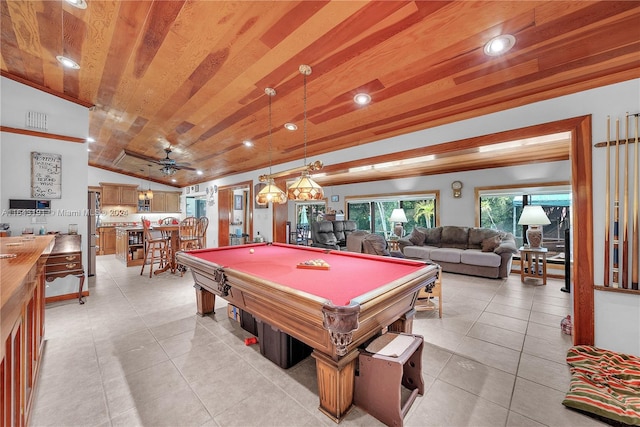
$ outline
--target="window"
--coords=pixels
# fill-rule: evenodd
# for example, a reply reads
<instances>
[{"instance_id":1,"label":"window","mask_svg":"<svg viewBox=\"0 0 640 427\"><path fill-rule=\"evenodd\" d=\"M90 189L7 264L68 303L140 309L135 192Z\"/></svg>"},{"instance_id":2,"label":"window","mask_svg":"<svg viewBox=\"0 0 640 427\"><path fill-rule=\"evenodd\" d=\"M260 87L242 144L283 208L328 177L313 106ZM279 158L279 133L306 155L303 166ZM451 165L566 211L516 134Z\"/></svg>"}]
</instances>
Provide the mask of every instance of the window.
<instances>
[{"instance_id":1,"label":"window","mask_svg":"<svg viewBox=\"0 0 640 427\"><path fill-rule=\"evenodd\" d=\"M375 197L351 197L346 198L347 206L347 219L356 221L358 229L365 230L386 236L390 236L393 232L394 225L390 220L391 214L395 208L403 208L408 221L404 225L404 235L410 234L415 226L432 227L437 224L437 204L438 192L415 195L395 195Z\"/></svg>"},{"instance_id":2,"label":"window","mask_svg":"<svg viewBox=\"0 0 640 427\"><path fill-rule=\"evenodd\" d=\"M324 216L326 209L326 204L323 202L317 202L313 203L295 203L296 219L296 237L295 239L297 244L308 245L311 239L311 224L319 220Z\"/></svg>"},{"instance_id":3,"label":"window","mask_svg":"<svg viewBox=\"0 0 640 427\"><path fill-rule=\"evenodd\" d=\"M564 240L565 230L571 228L571 192L569 185L555 186L532 188L478 190L480 210L479 215L479 226L510 232L515 235L518 246L523 246L526 226L517 225L524 205L541 205L552 224L543 226L543 246L549 250L549 257L559 256L564 253Z\"/></svg>"}]
</instances>

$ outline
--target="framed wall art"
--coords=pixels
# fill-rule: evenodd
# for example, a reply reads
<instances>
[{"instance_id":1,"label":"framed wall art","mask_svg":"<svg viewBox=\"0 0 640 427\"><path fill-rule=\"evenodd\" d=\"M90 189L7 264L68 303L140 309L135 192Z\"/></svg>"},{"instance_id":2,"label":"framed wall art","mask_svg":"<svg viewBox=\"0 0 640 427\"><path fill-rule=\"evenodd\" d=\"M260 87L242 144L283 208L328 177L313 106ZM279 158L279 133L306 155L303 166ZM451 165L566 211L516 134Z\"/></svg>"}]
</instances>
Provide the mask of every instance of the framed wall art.
<instances>
[{"instance_id":1,"label":"framed wall art","mask_svg":"<svg viewBox=\"0 0 640 427\"><path fill-rule=\"evenodd\" d=\"M54 154L35 152L31 152L31 198L45 198L50 199L57 198L61 198L61 154Z\"/></svg>"},{"instance_id":2,"label":"framed wall art","mask_svg":"<svg viewBox=\"0 0 640 427\"><path fill-rule=\"evenodd\" d=\"M234 198L234 209L237 210L242 210L242 195L235 195Z\"/></svg>"},{"instance_id":3,"label":"framed wall art","mask_svg":"<svg viewBox=\"0 0 640 427\"><path fill-rule=\"evenodd\" d=\"M337 195L332 195L331 198L331 202L338 202L339 200L339 196Z\"/></svg>"}]
</instances>

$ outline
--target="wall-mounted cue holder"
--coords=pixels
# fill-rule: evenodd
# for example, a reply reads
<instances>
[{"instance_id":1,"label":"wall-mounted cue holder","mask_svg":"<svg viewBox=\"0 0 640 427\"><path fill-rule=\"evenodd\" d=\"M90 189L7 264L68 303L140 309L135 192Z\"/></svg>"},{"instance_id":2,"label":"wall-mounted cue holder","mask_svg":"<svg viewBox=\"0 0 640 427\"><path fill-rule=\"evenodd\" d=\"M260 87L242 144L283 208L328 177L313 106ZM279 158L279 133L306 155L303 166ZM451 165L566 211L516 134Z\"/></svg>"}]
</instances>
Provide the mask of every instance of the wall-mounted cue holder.
<instances>
[{"instance_id":1,"label":"wall-mounted cue holder","mask_svg":"<svg viewBox=\"0 0 640 427\"><path fill-rule=\"evenodd\" d=\"M605 190L604 271L603 284L595 289L640 294L639 283L640 268L639 219L640 152L639 135L639 125L640 113L630 114L624 115L622 126L620 118L615 120L613 138L611 136L611 118L607 116L607 130L606 141L595 144L595 148L606 148L605 173ZM635 143L632 154L629 147ZM624 135L620 134L623 127Z\"/></svg>"}]
</instances>

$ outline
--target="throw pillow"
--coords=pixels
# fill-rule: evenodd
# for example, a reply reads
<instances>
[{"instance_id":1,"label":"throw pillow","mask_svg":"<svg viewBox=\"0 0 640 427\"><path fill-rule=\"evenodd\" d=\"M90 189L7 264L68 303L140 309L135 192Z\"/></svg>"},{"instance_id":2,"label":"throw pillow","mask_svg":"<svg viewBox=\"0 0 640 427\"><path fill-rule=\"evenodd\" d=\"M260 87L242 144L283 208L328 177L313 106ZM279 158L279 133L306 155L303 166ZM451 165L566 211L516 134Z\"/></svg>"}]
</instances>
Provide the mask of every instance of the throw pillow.
<instances>
[{"instance_id":1,"label":"throw pillow","mask_svg":"<svg viewBox=\"0 0 640 427\"><path fill-rule=\"evenodd\" d=\"M421 232L416 228L414 228L410 236L409 237L409 241L414 245L420 246L424 243L426 236L425 234Z\"/></svg>"},{"instance_id":2,"label":"throw pillow","mask_svg":"<svg viewBox=\"0 0 640 427\"><path fill-rule=\"evenodd\" d=\"M501 244L502 240L502 239L500 235L495 235L497 236L490 237L483 240L481 244L482 248L482 252L492 252Z\"/></svg>"},{"instance_id":3,"label":"throw pillow","mask_svg":"<svg viewBox=\"0 0 640 427\"><path fill-rule=\"evenodd\" d=\"M426 235L424 244L431 246L441 247L441 240L443 227L439 226L439 227L428 228L424 229Z\"/></svg>"}]
</instances>

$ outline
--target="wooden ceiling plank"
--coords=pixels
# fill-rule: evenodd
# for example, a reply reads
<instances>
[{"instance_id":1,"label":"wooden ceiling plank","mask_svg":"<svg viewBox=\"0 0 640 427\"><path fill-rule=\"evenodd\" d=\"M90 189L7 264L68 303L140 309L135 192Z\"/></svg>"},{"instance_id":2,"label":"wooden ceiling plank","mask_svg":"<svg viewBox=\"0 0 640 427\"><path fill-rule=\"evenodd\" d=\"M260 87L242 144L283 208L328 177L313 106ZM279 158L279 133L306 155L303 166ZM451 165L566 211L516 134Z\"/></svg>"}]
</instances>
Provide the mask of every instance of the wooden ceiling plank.
<instances>
[{"instance_id":1,"label":"wooden ceiling plank","mask_svg":"<svg viewBox=\"0 0 640 427\"><path fill-rule=\"evenodd\" d=\"M179 113L181 117L188 117L192 114L187 114L185 110L194 96L194 82L188 78L191 78L187 72L184 78L184 83L178 82L176 94L181 94L181 96L177 97L168 93L166 97L156 97L156 99L163 102L157 102L155 115L159 120L163 120L168 133L172 132L171 127L175 124L179 123L183 120L172 120L172 117ZM241 21L246 19L246 15L242 13L244 10L236 10L234 14L227 10L225 20L225 26L226 30L220 29L214 33L215 37L205 40L194 38L189 42L194 44L190 47L196 48L204 54L203 58L209 55L208 50L203 50L201 46L205 46L213 44L220 46L227 46L231 44L236 35L238 25ZM205 29L210 26L209 19L201 19L198 21L202 27L202 31L196 29L196 33L201 34L213 34ZM184 54L193 55L193 49L186 48ZM194 63L190 58L189 63L184 59L178 62L186 64ZM211 16L201 12L197 13L199 17L204 17ZM196 103L191 103L194 107L194 111L202 106L195 107ZM184 135L183 138L187 139L189 135ZM192 117L190 121L197 122ZM190 25L188 21L183 24ZM214 6L213 2L208 4ZM194 76L193 71L190 76ZM159 65L164 66L161 62Z\"/></svg>"},{"instance_id":2,"label":"wooden ceiling plank","mask_svg":"<svg viewBox=\"0 0 640 427\"><path fill-rule=\"evenodd\" d=\"M137 86L138 80L133 77L133 64L131 58L136 48L141 42L142 35L141 31L143 24L146 20L153 2L145 2L133 1L131 2L118 2L118 10L115 19L115 27L109 45L109 50L97 97L97 104L108 110L113 110L112 115L121 116Z\"/></svg>"},{"instance_id":3,"label":"wooden ceiling plank","mask_svg":"<svg viewBox=\"0 0 640 427\"><path fill-rule=\"evenodd\" d=\"M118 20L117 17L119 7L118 2L104 1L91 2L91 7L84 10L84 16L86 20L86 41L81 52L80 60L82 64L80 75L81 82L80 87L80 96L84 99L98 100L99 93L100 81L102 73L100 71L108 67L109 46L114 34ZM92 133L98 134L99 130L95 129L93 121L91 119Z\"/></svg>"}]
</instances>

